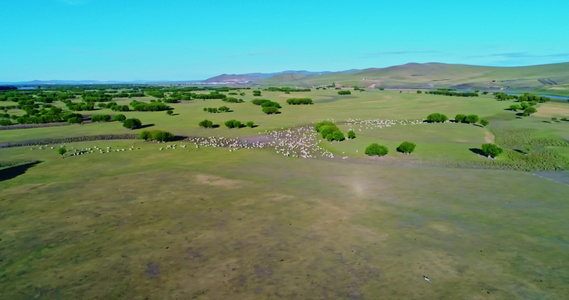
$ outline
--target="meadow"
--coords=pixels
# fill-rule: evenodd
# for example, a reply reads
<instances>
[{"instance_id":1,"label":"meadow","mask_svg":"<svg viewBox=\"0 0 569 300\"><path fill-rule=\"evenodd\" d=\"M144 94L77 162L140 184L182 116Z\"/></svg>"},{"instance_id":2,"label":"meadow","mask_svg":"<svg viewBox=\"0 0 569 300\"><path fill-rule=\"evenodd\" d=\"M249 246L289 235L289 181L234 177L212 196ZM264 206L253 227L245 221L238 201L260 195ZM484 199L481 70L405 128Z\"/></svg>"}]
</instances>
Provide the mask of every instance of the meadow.
<instances>
[{"instance_id":1,"label":"meadow","mask_svg":"<svg viewBox=\"0 0 569 300\"><path fill-rule=\"evenodd\" d=\"M568 293L569 267L565 257L569 247L566 171L555 172L556 176L533 175L537 171L569 168L569 121L551 122L551 117L569 117L569 103L552 102L538 105L536 115L521 117L506 109L512 102L494 100L491 95L469 98L418 94L414 91L388 91L370 90L340 97L333 89L288 94L264 91L259 98L246 91L245 103L227 103L220 100L195 100L169 104L174 110L172 117L163 112L124 112L127 117L138 117L147 128L128 131L117 122L0 131L0 144L106 134L137 134L143 130L160 129L185 137L270 138L276 133L333 119L344 132L354 129L356 139L330 143L316 136L312 142L329 154L306 159L284 156L282 151L272 147L232 150L225 147L208 147L186 140L164 143L129 140L66 142L67 149L110 149L106 151L62 158L55 152L58 145L0 148L0 162L18 162L22 165L0 168L0 299L564 299ZM429 124L421 121L432 112L446 113L451 119L458 113L476 114L491 121L487 127L457 123ZM282 104L281 114L267 115L249 101L255 98L268 99ZM471 150L493 141L507 151L493 160ZM390 153L383 157L368 157L362 152L372 141L388 146ZM223 126L224 120L254 121L259 127L230 129ZM408 156L394 150L403 140L417 143L417 150ZM290 106L284 102L291 97L311 97L315 104ZM227 105L233 112L211 114L203 111L203 107L217 107ZM222 126L210 129L199 128L198 122L206 118ZM116 113L104 108L94 113ZM133 99L117 100L126 105ZM136 99L149 102L149 96Z\"/></svg>"}]
</instances>

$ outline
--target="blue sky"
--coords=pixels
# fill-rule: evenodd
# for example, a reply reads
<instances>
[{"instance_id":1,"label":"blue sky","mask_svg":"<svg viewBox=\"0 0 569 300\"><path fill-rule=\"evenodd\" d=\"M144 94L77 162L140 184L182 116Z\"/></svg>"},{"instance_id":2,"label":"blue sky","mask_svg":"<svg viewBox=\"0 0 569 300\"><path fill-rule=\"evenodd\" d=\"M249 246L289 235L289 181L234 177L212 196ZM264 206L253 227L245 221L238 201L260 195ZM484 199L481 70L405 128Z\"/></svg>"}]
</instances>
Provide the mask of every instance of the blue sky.
<instances>
[{"instance_id":1,"label":"blue sky","mask_svg":"<svg viewBox=\"0 0 569 300\"><path fill-rule=\"evenodd\" d=\"M569 1L403 1L314 1L219 0L215 1L81 0L1 0L0 5L1 16L0 21L0 81L47 80L58 79L81 80L180 80L203 79L223 73L275 72L287 70L334 71L388 66L412 62L435 62L498 66L514 66L565 62L569 61L569 21L566 14L569 9Z\"/></svg>"}]
</instances>

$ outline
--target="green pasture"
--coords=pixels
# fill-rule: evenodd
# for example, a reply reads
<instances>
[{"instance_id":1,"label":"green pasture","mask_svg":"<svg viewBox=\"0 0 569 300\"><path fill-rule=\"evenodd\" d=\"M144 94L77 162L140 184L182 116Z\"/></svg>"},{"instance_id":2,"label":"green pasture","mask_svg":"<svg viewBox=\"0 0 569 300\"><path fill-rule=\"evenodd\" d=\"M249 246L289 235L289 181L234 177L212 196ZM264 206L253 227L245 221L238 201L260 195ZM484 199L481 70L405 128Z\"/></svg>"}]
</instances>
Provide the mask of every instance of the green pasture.
<instances>
[{"instance_id":1,"label":"green pasture","mask_svg":"<svg viewBox=\"0 0 569 300\"><path fill-rule=\"evenodd\" d=\"M563 298L569 291L566 284L569 274L565 256L568 245L566 234L568 205L565 199L569 186L522 172L422 167L386 164L374 159L339 161L285 158L265 150L241 150L229 153L227 149L191 148L159 151L161 145L136 141L96 141L66 144L67 148L108 147L116 149L133 147L137 150L60 158L54 151L28 147L0 149L2 157L41 162L10 179L1 181L0 210L0 295L6 299L75 299L79 298L172 299L205 299L330 298L341 299L420 298L464 299ZM433 284L424 282L422 275L428 275Z\"/></svg>"},{"instance_id":2,"label":"green pasture","mask_svg":"<svg viewBox=\"0 0 569 300\"><path fill-rule=\"evenodd\" d=\"M343 132L354 129L357 139L338 142L320 141L319 145L335 154L335 159L301 159L281 156L270 149L230 151L226 148L200 147L181 141L160 144L138 140L98 141L64 143L69 152L63 159L56 151L60 145L0 148L0 242L0 299L547 299L564 299L569 292L568 236L567 172L533 173L498 169L516 165L547 166L569 160L569 122L551 122L552 115L565 113L569 104L553 102L538 105L536 115L523 118L506 109L512 101L497 102L490 96L475 98L446 97L409 92L371 90L340 97L334 89L299 93L264 92L260 98L280 102L282 114L266 115L248 101L254 98L247 89L244 103L227 103L220 100L196 100L173 104L174 116L161 112L125 112L125 116L140 118L147 128L130 131L117 122L0 131L0 143L94 135L136 133L154 128L185 136L253 137L264 131L308 125L324 120L335 120ZM434 112L445 113L452 119L457 114L476 114L491 121L488 127L464 124L410 124ZM494 160L470 151L486 142L495 142L507 151ZM364 156L365 146L375 142L388 146L390 153L383 158ZM256 122L257 128L227 129L222 122L231 119ZM394 151L403 140L417 143L416 151L409 156ZM291 97L311 97L315 105L289 106L284 102ZM203 112L203 107L229 106L234 112L213 114ZM395 125L380 128L360 123L364 120L393 121ZM214 129L200 129L196 123L207 118L222 126ZM109 149L72 157L75 149ZM105 108L89 114L117 114ZM492 170L477 168L495 164ZM132 98L116 101L126 105ZM433 283L422 280L425 274Z\"/></svg>"}]
</instances>

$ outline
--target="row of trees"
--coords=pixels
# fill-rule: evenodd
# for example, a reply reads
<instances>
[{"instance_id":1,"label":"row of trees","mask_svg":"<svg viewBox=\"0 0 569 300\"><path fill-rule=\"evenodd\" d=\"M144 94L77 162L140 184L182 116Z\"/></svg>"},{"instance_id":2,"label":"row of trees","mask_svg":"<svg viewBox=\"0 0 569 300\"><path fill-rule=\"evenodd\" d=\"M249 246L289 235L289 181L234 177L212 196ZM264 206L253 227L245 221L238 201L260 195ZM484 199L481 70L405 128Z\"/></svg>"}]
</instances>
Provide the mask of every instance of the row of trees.
<instances>
[{"instance_id":1,"label":"row of trees","mask_svg":"<svg viewBox=\"0 0 569 300\"><path fill-rule=\"evenodd\" d=\"M232 103L243 103L244 101L244 100L233 97L228 97L221 99L222 101ZM231 94L230 92L229 94Z\"/></svg>"},{"instance_id":2,"label":"row of trees","mask_svg":"<svg viewBox=\"0 0 569 300\"><path fill-rule=\"evenodd\" d=\"M478 93L474 92L456 92L451 89L438 89L434 91L427 91L424 93L428 94L431 94L448 96L467 97L479 97Z\"/></svg>"},{"instance_id":3,"label":"row of trees","mask_svg":"<svg viewBox=\"0 0 569 300\"><path fill-rule=\"evenodd\" d=\"M231 111L229 107L225 106L222 106L218 108L210 108L212 107L205 108L204 106L203 111L205 112L214 113L218 113L229 112Z\"/></svg>"},{"instance_id":4,"label":"row of trees","mask_svg":"<svg viewBox=\"0 0 569 300\"><path fill-rule=\"evenodd\" d=\"M309 92L312 90L309 88L300 88L282 87L270 87L264 90L269 91L278 91L287 93L294 92Z\"/></svg>"},{"instance_id":5,"label":"row of trees","mask_svg":"<svg viewBox=\"0 0 569 300\"><path fill-rule=\"evenodd\" d=\"M139 138L145 140L164 142L173 140L175 136L170 132L159 130L154 130L150 131L143 131L139 134Z\"/></svg>"},{"instance_id":6,"label":"row of trees","mask_svg":"<svg viewBox=\"0 0 569 300\"><path fill-rule=\"evenodd\" d=\"M310 98L290 98L286 100L287 104L292 105L308 105L313 104L313 100Z\"/></svg>"},{"instance_id":7,"label":"row of trees","mask_svg":"<svg viewBox=\"0 0 569 300\"><path fill-rule=\"evenodd\" d=\"M130 102L130 106L136 111L159 111L168 110L172 108L163 103L159 102L150 102L150 103L134 100Z\"/></svg>"}]
</instances>

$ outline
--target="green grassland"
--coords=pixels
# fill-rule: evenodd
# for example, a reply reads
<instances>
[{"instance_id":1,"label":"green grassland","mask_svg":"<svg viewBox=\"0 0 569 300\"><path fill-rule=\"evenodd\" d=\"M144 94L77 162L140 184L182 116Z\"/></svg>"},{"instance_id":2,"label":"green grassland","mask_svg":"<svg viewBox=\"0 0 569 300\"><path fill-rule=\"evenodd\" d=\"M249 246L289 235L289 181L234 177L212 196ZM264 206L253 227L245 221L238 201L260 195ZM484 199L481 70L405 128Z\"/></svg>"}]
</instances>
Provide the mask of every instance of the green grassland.
<instances>
[{"instance_id":1,"label":"green grassland","mask_svg":"<svg viewBox=\"0 0 569 300\"><path fill-rule=\"evenodd\" d=\"M163 112L125 112L126 117L137 117L150 127L129 131L116 122L0 131L0 143L134 132L152 129L168 130L177 135L196 137L216 136L249 138L268 134L264 132L292 128L328 119L336 121L343 132L354 128L357 138L340 142L319 141L319 145L334 154L334 158L305 159L286 157L268 148L230 150L220 147L198 147L186 140L160 144L135 140L73 142L64 144L68 149L109 148L110 152L61 157L52 148L60 145L0 148L0 162L23 162L20 166L0 167L0 299L564 299L569 292L567 285L569 278L567 221L569 185L519 170L544 169L569 160L569 122L551 122L551 117L569 116L568 103L551 102L538 105L536 115L521 118L506 109L512 102L498 102L491 97L461 98L393 91L371 90L341 97L332 89L300 93L264 92L260 97L281 103L281 115L264 115L260 107L250 103L252 93L246 90L245 103L227 103L220 100L193 100L169 105L175 109L172 117ZM452 119L457 113L476 114L491 121L488 127L456 123L432 124L417 122L433 112L445 113ZM485 158L470 150L492 140L507 151L496 159ZM388 156L372 158L362 155L366 146L374 141L389 147ZM231 119L256 122L257 128L227 129L222 122ZM406 140L418 144L415 152L409 156L394 151L398 144ZM315 105L288 106L285 101L291 97L311 97ZM203 112L204 107L230 106L233 112L213 114ZM207 118L223 126L211 129L199 128L197 122ZM519 152L531 145L530 154ZM105 109L93 113L116 113ZM433 283L422 280L425 274ZM131 99L116 102L127 104Z\"/></svg>"}]
</instances>

